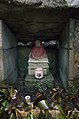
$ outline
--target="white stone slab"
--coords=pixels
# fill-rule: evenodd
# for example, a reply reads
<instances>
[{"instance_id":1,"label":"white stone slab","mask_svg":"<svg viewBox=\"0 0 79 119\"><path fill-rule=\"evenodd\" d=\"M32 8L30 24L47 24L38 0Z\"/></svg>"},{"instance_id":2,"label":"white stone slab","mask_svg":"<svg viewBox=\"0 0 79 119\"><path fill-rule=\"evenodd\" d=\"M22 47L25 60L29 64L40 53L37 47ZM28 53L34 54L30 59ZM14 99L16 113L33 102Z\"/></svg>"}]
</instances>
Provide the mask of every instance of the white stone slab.
<instances>
[{"instance_id":1,"label":"white stone slab","mask_svg":"<svg viewBox=\"0 0 79 119\"><path fill-rule=\"evenodd\" d=\"M35 69L39 67L33 67L35 68L28 67L28 75L35 75ZM49 68L46 68L40 67L43 68L44 75L50 74L49 73Z\"/></svg>"},{"instance_id":2,"label":"white stone slab","mask_svg":"<svg viewBox=\"0 0 79 119\"><path fill-rule=\"evenodd\" d=\"M30 57L29 58L28 63L49 63L48 58L44 58L42 59L36 60Z\"/></svg>"},{"instance_id":3,"label":"white stone slab","mask_svg":"<svg viewBox=\"0 0 79 119\"><path fill-rule=\"evenodd\" d=\"M28 66L32 68L37 67L42 67L49 68L49 67L48 63L29 63Z\"/></svg>"},{"instance_id":4,"label":"white stone slab","mask_svg":"<svg viewBox=\"0 0 79 119\"><path fill-rule=\"evenodd\" d=\"M42 59L36 60L30 57L30 56L29 54L28 67L28 75L35 75L35 69L38 68L42 68L44 72L44 76L45 75L49 74L49 63L48 58L44 58Z\"/></svg>"}]
</instances>

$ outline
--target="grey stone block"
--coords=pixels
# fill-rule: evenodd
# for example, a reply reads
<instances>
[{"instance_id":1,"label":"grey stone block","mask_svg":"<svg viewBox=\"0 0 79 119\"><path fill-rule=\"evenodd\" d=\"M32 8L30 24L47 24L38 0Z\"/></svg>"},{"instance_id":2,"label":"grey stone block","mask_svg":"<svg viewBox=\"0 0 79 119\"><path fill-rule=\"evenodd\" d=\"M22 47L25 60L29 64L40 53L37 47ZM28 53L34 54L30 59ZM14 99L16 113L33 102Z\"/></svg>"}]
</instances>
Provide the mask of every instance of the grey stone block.
<instances>
[{"instance_id":1,"label":"grey stone block","mask_svg":"<svg viewBox=\"0 0 79 119\"><path fill-rule=\"evenodd\" d=\"M3 52L4 51L0 50L0 80L3 80L4 79L4 75L3 64Z\"/></svg>"},{"instance_id":2,"label":"grey stone block","mask_svg":"<svg viewBox=\"0 0 79 119\"><path fill-rule=\"evenodd\" d=\"M2 36L3 42L2 40L3 44L3 49L8 49L14 47L18 46L17 45L17 41L14 35L13 34L5 24L3 22L2 29Z\"/></svg>"},{"instance_id":3,"label":"grey stone block","mask_svg":"<svg viewBox=\"0 0 79 119\"><path fill-rule=\"evenodd\" d=\"M74 50L69 50L69 80L73 80L74 76Z\"/></svg>"}]
</instances>

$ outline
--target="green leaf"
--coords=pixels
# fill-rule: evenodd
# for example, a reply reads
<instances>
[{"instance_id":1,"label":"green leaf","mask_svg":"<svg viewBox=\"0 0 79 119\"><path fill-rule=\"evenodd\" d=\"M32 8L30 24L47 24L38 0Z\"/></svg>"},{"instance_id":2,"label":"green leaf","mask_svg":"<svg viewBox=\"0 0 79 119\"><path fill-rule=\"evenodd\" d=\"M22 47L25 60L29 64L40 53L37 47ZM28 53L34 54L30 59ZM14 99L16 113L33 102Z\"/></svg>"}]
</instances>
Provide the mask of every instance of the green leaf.
<instances>
[{"instance_id":1,"label":"green leaf","mask_svg":"<svg viewBox=\"0 0 79 119\"><path fill-rule=\"evenodd\" d=\"M35 119L32 113L30 115L30 119Z\"/></svg>"},{"instance_id":2,"label":"green leaf","mask_svg":"<svg viewBox=\"0 0 79 119\"><path fill-rule=\"evenodd\" d=\"M34 115L30 112L27 116L26 119L35 119Z\"/></svg>"},{"instance_id":3,"label":"green leaf","mask_svg":"<svg viewBox=\"0 0 79 119\"><path fill-rule=\"evenodd\" d=\"M51 117L51 115L48 110L45 110L45 119L50 119Z\"/></svg>"},{"instance_id":4,"label":"green leaf","mask_svg":"<svg viewBox=\"0 0 79 119\"><path fill-rule=\"evenodd\" d=\"M65 114L61 106L62 105L57 104L57 106L60 112L64 115L65 115Z\"/></svg>"},{"instance_id":5,"label":"green leaf","mask_svg":"<svg viewBox=\"0 0 79 119\"><path fill-rule=\"evenodd\" d=\"M55 118L58 119L66 119L66 116L61 106L62 105L57 104L56 107L57 105L59 112L60 110L60 113L56 113Z\"/></svg>"},{"instance_id":6,"label":"green leaf","mask_svg":"<svg viewBox=\"0 0 79 119\"><path fill-rule=\"evenodd\" d=\"M12 98L15 93L15 91L13 87L11 86L9 89L10 98L11 96Z\"/></svg>"},{"instance_id":7,"label":"green leaf","mask_svg":"<svg viewBox=\"0 0 79 119\"><path fill-rule=\"evenodd\" d=\"M5 111L9 109L10 107L10 105L8 101L6 99L2 104L3 108L4 106Z\"/></svg>"},{"instance_id":8,"label":"green leaf","mask_svg":"<svg viewBox=\"0 0 79 119\"><path fill-rule=\"evenodd\" d=\"M13 113L11 114L9 119L16 119L16 117Z\"/></svg>"},{"instance_id":9,"label":"green leaf","mask_svg":"<svg viewBox=\"0 0 79 119\"><path fill-rule=\"evenodd\" d=\"M1 89L0 92L4 94L7 99L9 95L9 92L7 88L3 88L5 89Z\"/></svg>"},{"instance_id":10,"label":"green leaf","mask_svg":"<svg viewBox=\"0 0 79 119\"><path fill-rule=\"evenodd\" d=\"M54 98L57 94L57 92L55 92L54 94L53 92L52 98Z\"/></svg>"}]
</instances>

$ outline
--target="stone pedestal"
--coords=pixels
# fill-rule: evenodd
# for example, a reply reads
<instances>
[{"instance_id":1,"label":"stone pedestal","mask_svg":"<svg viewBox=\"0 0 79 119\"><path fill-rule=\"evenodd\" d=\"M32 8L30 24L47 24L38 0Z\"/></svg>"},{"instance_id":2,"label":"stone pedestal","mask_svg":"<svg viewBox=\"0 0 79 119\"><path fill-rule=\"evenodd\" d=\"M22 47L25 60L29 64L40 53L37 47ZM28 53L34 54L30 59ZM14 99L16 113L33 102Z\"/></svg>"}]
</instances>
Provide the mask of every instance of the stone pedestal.
<instances>
[{"instance_id":1,"label":"stone pedestal","mask_svg":"<svg viewBox=\"0 0 79 119\"><path fill-rule=\"evenodd\" d=\"M46 93L50 94L49 93L50 91L53 87L53 82L54 78L50 72L49 75L46 76L42 79L37 79L33 76L31 76L27 75L25 79L25 82L26 92L29 96L29 93L32 97L34 93L34 97L35 95L38 91L40 91Z\"/></svg>"},{"instance_id":2,"label":"stone pedestal","mask_svg":"<svg viewBox=\"0 0 79 119\"><path fill-rule=\"evenodd\" d=\"M28 75L35 75L35 69L38 68L43 68L44 74L45 75L49 74L49 63L48 58L44 58L39 60L31 59L33 58L29 57L28 64Z\"/></svg>"},{"instance_id":3,"label":"stone pedestal","mask_svg":"<svg viewBox=\"0 0 79 119\"><path fill-rule=\"evenodd\" d=\"M28 67L28 74L25 79L25 82L26 92L28 96L30 94L32 96L36 96L34 95L38 92L44 92L45 94L45 92L49 94L50 91L53 87L53 81L54 79L51 73L49 73L49 62L47 57L42 59L37 60L30 57L30 56L29 54ZM38 79L40 78L35 78L35 71L38 69L43 69L43 78L42 78Z\"/></svg>"}]
</instances>

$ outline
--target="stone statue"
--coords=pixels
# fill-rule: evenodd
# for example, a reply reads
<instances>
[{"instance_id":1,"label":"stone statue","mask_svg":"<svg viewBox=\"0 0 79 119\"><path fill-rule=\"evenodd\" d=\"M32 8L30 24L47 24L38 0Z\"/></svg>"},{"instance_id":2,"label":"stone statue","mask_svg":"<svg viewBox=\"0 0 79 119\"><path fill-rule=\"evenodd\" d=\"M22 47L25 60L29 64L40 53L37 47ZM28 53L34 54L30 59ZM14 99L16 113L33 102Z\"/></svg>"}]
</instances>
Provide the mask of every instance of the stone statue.
<instances>
[{"instance_id":1,"label":"stone statue","mask_svg":"<svg viewBox=\"0 0 79 119\"><path fill-rule=\"evenodd\" d=\"M47 56L46 52L44 48L39 40L36 40L35 43L35 45L32 49L31 54L31 58L36 59L34 60L44 59L42 58L47 58Z\"/></svg>"}]
</instances>

